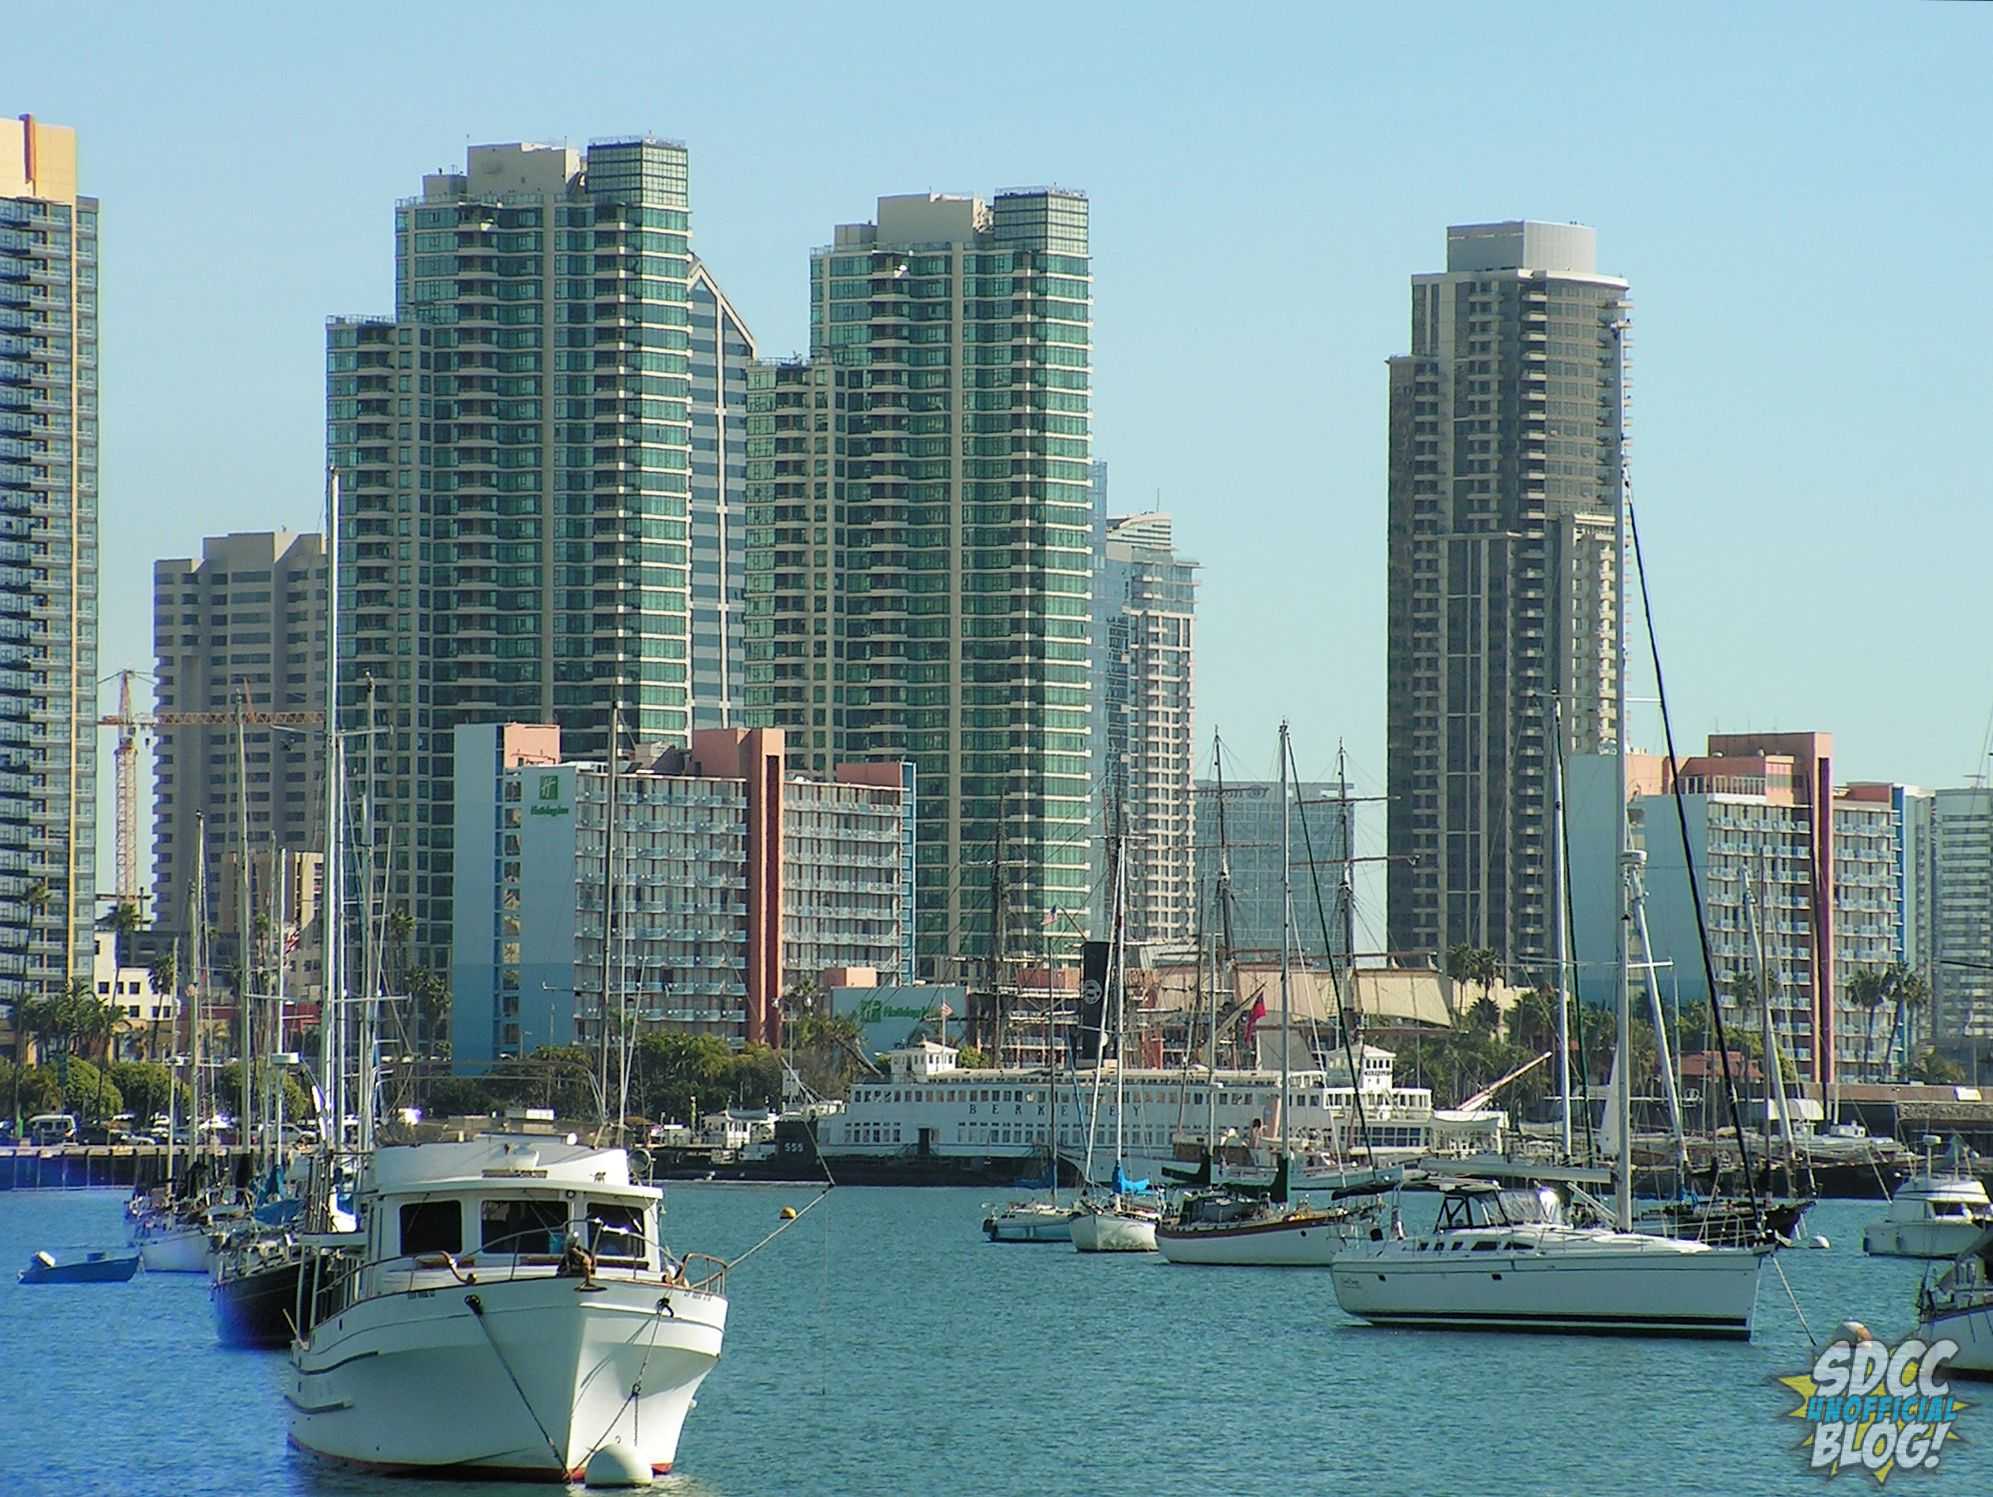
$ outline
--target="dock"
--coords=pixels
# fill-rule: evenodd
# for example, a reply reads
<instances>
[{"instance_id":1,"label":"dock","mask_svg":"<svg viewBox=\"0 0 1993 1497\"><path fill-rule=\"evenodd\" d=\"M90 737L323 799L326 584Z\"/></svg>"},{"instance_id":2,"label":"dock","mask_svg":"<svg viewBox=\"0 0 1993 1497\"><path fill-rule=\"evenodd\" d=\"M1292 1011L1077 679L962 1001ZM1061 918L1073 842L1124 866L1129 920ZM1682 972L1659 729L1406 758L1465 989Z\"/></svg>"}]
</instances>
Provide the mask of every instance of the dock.
<instances>
[{"instance_id":1,"label":"dock","mask_svg":"<svg viewBox=\"0 0 1993 1497\"><path fill-rule=\"evenodd\" d=\"M112 1188L162 1184L167 1177L169 1151L165 1145L71 1145L47 1147L0 1148L0 1190ZM223 1160L232 1174L245 1166L250 1150L204 1151L203 1157ZM190 1153L183 1147L177 1151L183 1171Z\"/></svg>"}]
</instances>

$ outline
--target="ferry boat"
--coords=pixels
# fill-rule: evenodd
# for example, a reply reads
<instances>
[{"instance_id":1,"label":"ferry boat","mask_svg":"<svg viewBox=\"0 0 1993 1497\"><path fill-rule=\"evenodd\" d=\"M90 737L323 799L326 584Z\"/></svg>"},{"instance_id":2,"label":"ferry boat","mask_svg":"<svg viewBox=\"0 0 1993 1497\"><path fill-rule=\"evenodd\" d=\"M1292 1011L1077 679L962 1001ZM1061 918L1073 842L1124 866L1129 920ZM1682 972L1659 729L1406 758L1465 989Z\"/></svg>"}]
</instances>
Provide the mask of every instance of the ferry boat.
<instances>
[{"instance_id":1,"label":"ferry boat","mask_svg":"<svg viewBox=\"0 0 1993 1497\"><path fill-rule=\"evenodd\" d=\"M823 1162L842 1183L1006 1182L1044 1173L1049 1156L1074 1174L1086 1151L1091 1075L1048 1074L1041 1069L962 1069L956 1048L926 1041L889 1052L884 1076L856 1081L843 1108L812 1119ZM1508 1119L1502 1110L1453 1111L1434 1108L1431 1090L1397 1085L1392 1051L1364 1044L1359 1055L1360 1091L1371 1149L1361 1150L1349 1067L1336 1053L1311 1054L1308 1068L1294 1070L1291 1141L1297 1167L1294 1189L1326 1189L1343 1182L1345 1160L1360 1155L1373 1165L1503 1150ZM1204 1159L1210 1117L1217 1120L1212 1183L1268 1184L1282 1146L1278 1069L1221 1070L1130 1067L1121 1078L1123 1166L1128 1175L1167 1179ZM802 1176L822 1170L812 1150L782 1151L784 1125L778 1124L775 1139L749 1150L748 1160L776 1178L786 1163ZM1116 1105L1103 1097L1094 1122L1096 1157L1115 1159Z\"/></svg>"}]
</instances>

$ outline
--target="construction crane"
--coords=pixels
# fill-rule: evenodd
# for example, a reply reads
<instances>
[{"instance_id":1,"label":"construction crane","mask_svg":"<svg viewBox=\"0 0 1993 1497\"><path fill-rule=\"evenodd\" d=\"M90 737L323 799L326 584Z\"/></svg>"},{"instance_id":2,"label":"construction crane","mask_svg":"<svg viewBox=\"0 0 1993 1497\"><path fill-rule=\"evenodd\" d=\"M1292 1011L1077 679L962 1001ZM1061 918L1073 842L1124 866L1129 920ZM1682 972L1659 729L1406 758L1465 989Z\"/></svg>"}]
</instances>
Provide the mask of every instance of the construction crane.
<instances>
[{"instance_id":1,"label":"construction crane","mask_svg":"<svg viewBox=\"0 0 1993 1497\"><path fill-rule=\"evenodd\" d=\"M142 914L150 897L141 872L138 804L141 742L147 734L178 729L242 725L253 727L312 727L324 723L322 711L262 711L249 704L247 682L242 683L243 701L238 707L220 710L141 713L133 706L133 682L144 674L128 668L103 679L119 681L117 712L99 718L99 726L120 729L115 751L115 833L116 891L102 897L118 906L128 905Z\"/></svg>"}]
</instances>

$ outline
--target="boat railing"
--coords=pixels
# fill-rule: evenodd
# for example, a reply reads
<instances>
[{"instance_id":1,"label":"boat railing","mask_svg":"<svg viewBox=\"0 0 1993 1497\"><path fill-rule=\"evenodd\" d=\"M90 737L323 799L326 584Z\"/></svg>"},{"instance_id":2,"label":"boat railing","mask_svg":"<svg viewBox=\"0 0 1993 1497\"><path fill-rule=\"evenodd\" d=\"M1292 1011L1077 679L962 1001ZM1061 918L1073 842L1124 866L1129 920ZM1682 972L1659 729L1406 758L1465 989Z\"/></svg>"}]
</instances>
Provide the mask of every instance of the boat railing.
<instances>
[{"instance_id":1,"label":"boat railing","mask_svg":"<svg viewBox=\"0 0 1993 1497\"><path fill-rule=\"evenodd\" d=\"M615 1232L623 1243L643 1245L644 1257L618 1255L602 1262L574 1232L534 1228L497 1238L466 1254L440 1250L344 1263L333 1275L320 1278L314 1301L313 1324L320 1323L363 1299L436 1288L434 1280L423 1277L446 1269L461 1285L509 1283L520 1278L573 1277L588 1282L601 1279L653 1280L694 1293L724 1296L728 1264L711 1254L691 1253L674 1258L665 1250L656 1257L663 1267L653 1268L648 1237L616 1225ZM514 1250L534 1241L552 1247L558 1241L559 1251L522 1252ZM371 1293L358 1292L369 1271L374 1275Z\"/></svg>"}]
</instances>

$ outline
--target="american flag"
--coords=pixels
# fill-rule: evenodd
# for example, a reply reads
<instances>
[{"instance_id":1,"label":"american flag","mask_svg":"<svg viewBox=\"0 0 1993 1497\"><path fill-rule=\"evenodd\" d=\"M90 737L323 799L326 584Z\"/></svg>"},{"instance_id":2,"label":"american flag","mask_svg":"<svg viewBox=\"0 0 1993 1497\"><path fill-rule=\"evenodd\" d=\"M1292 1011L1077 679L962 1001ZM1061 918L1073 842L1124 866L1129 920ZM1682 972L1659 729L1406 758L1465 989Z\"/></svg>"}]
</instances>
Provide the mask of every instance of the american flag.
<instances>
[{"instance_id":1,"label":"american flag","mask_svg":"<svg viewBox=\"0 0 1993 1497\"><path fill-rule=\"evenodd\" d=\"M944 1001L939 1005L939 1017L946 1019L954 1016L954 1011L950 1005Z\"/></svg>"},{"instance_id":2,"label":"american flag","mask_svg":"<svg viewBox=\"0 0 1993 1497\"><path fill-rule=\"evenodd\" d=\"M284 935L283 948L285 956L295 953L301 943L301 929L296 926L286 926Z\"/></svg>"}]
</instances>

